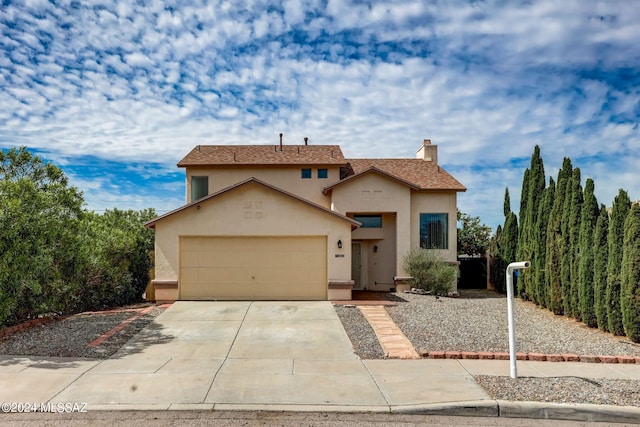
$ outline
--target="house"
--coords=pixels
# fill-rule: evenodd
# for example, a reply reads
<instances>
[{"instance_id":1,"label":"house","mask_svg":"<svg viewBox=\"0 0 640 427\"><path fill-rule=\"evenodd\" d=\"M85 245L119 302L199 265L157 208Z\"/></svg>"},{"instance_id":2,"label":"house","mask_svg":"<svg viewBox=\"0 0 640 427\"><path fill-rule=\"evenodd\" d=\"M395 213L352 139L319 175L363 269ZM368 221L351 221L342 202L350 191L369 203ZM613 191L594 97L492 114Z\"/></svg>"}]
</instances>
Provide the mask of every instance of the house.
<instances>
[{"instance_id":1,"label":"house","mask_svg":"<svg viewBox=\"0 0 640 427\"><path fill-rule=\"evenodd\" d=\"M456 263L456 194L467 189L438 165L437 146L426 139L414 159L346 159L337 145L300 145L282 145L282 138L279 145L198 145L177 164L186 170L186 204L148 222L146 226L155 229L155 278L152 282L157 300L322 300L351 299L351 289L389 291L406 282L407 274L403 268L403 258L412 248L425 247L439 250L447 261Z\"/></svg>"}]
</instances>

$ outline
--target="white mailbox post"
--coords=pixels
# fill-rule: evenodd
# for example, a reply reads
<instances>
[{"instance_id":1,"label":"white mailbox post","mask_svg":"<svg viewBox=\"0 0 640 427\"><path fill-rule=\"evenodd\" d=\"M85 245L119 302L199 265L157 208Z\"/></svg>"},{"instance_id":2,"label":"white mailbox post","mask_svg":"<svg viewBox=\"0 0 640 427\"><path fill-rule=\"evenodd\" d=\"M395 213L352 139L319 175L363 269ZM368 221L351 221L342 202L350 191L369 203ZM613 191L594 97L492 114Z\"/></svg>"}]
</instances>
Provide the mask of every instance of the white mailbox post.
<instances>
[{"instance_id":1,"label":"white mailbox post","mask_svg":"<svg viewBox=\"0 0 640 427\"><path fill-rule=\"evenodd\" d=\"M511 378L517 378L516 354L515 331L514 308L513 271L518 270L525 269L530 267L530 261L523 261L521 262L515 262L511 263L507 266L506 273L507 300L508 306L508 317L509 339L510 367L510 372Z\"/></svg>"}]
</instances>

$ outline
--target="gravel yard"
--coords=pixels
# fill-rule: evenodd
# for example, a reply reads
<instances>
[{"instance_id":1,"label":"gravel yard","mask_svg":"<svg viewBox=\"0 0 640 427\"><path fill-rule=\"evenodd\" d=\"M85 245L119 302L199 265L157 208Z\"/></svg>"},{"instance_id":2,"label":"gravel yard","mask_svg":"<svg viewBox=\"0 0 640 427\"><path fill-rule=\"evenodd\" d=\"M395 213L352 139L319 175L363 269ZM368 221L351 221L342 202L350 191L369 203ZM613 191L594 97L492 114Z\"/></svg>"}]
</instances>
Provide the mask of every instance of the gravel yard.
<instances>
[{"instance_id":1,"label":"gravel yard","mask_svg":"<svg viewBox=\"0 0 640 427\"><path fill-rule=\"evenodd\" d=\"M477 290L460 290L461 298L441 298L437 300L432 296L404 293L395 295L407 301L387 308L388 313L416 348L431 351L471 351L508 352L508 326L506 298L496 292ZM640 356L640 344L634 343L625 337L617 337L586 326L578 321L554 314L531 303L515 299L516 344L518 352L556 354L569 353L581 355L615 355Z\"/></svg>"},{"instance_id":2,"label":"gravel yard","mask_svg":"<svg viewBox=\"0 0 640 427\"><path fill-rule=\"evenodd\" d=\"M150 312L132 321L123 329L96 346L88 345L105 333L111 330L138 313L134 311L130 311L87 313L81 313L63 319L15 333L0 340L0 355L41 356L99 358L107 358L114 354L130 339L162 312L162 308L154 307Z\"/></svg>"},{"instance_id":3,"label":"gravel yard","mask_svg":"<svg viewBox=\"0 0 640 427\"><path fill-rule=\"evenodd\" d=\"M386 307L387 311L416 349L431 351L473 351L508 352L508 327L506 298L494 292L478 290L460 290L461 298L441 298L437 300L432 296L403 293L389 294L389 299L397 301L397 305ZM640 356L640 346L623 337L616 337L588 327L574 320L553 314L531 303L515 300L517 351L554 354L571 353L582 355L597 355ZM474 376L475 380L494 398L503 400L569 403L586 403L631 406L640 406L640 381L634 380L585 379L574 377L537 378L521 377L515 380L505 376ZM368 325L359 310L352 306L334 306L354 346L354 350L362 359L378 359L385 358L373 331Z\"/></svg>"}]
</instances>

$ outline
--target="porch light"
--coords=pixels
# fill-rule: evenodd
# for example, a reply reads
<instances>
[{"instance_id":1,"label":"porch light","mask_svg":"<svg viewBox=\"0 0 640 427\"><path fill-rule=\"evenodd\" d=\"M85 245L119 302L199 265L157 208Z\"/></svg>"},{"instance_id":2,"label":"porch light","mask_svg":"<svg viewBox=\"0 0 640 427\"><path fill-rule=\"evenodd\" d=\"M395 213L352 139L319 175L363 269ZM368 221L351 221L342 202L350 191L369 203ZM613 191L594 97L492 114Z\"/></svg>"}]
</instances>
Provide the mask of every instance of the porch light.
<instances>
[{"instance_id":1,"label":"porch light","mask_svg":"<svg viewBox=\"0 0 640 427\"><path fill-rule=\"evenodd\" d=\"M340 240L338 240L337 243L338 248L341 249L342 247L342 241Z\"/></svg>"},{"instance_id":2,"label":"porch light","mask_svg":"<svg viewBox=\"0 0 640 427\"><path fill-rule=\"evenodd\" d=\"M373 247L373 252L376 253L377 253L378 249L378 247L379 246L375 245Z\"/></svg>"}]
</instances>

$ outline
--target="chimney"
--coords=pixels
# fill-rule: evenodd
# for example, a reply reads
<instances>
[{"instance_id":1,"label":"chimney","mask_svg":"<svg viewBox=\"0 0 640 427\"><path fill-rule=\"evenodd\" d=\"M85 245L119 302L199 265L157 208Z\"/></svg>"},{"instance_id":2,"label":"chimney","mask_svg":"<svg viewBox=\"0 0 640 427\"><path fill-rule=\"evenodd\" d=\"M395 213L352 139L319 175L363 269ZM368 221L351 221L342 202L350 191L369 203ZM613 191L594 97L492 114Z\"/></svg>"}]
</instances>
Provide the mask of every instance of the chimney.
<instances>
[{"instance_id":1,"label":"chimney","mask_svg":"<svg viewBox=\"0 0 640 427\"><path fill-rule=\"evenodd\" d=\"M284 150L283 149L283 133L281 133L279 134L280 140L280 151Z\"/></svg>"},{"instance_id":2,"label":"chimney","mask_svg":"<svg viewBox=\"0 0 640 427\"><path fill-rule=\"evenodd\" d=\"M416 154L416 158L425 160L426 161L434 162L436 165L438 161L437 156L437 145L431 144L431 139L425 139L422 147L418 150Z\"/></svg>"},{"instance_id":3,"label":"chimney","mask_svg":"<svg viewBox=\"0 0 640 427\"><path fill-rule=\"evenodd\" d=\"M304 137L304 140L305 146L308 145L308 137Z\"/></svg>"}]
</instances>

